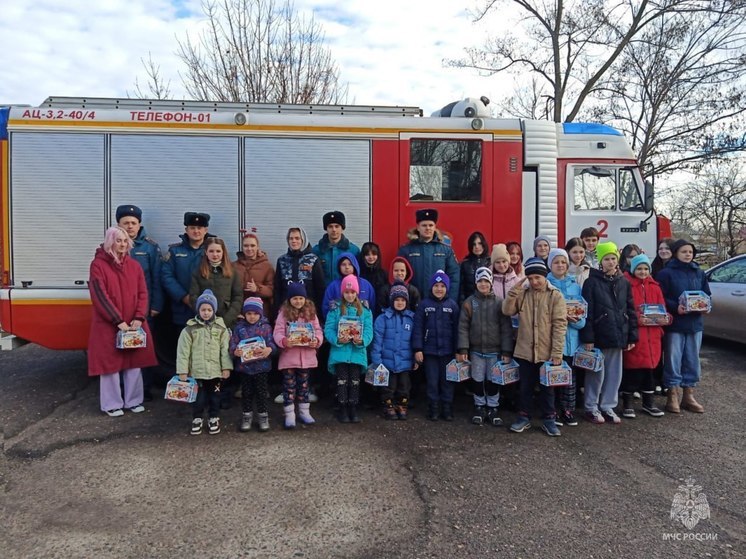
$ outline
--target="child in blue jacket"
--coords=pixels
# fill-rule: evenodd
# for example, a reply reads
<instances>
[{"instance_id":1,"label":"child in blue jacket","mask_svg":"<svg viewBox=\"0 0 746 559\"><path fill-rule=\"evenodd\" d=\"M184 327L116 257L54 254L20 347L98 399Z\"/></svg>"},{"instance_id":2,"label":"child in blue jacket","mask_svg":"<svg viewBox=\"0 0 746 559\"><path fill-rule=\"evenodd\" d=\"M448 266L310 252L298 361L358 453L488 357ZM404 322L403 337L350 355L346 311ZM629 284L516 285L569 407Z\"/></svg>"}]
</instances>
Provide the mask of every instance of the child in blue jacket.
<instances>
[{"instance_id":1,"label":"child in blue jacket","mask_svg":"<svg viewBox=\"0 0 746 559\"><path fill-rule=\"evenodd\" d=\"M414 313L408 309L409 295L407 286L402 282L395 282L389 292L389 305L376 320L374 326L375 333L372 346L371 359L373 368L382 363L389 371L389 384L381 390L384 418L406 420L408 403L411 387L410 374L414 365L412 346L412 337L414 321Z\"/></svg>"},{"instance_id":2,"label":"child in blue jacket","mask_svg":"<svg viewBox=\"0 0 746 559\"><path fill-rule=\"evenodd\" d=\"M358 412L360 376L367 367L367 348L373 340L373 323L371 310L363 305L359 297L359 289L358 278L351 274L342 278L341 283L342 298L327 315L324 331L324 336L331 346L328 362L329 371L337 377L337 399L339 404L338 419L341 423L360 423ZM351 328L341 333L339 326L342 319L354 319L358 321L357 328Z\"/></svg>"},{"instance_id":3,"label":"child in blue jacket","mask_svg":"<svg viewBox=\"0 0 746 559\"><path fill-rule=\"evenodd\" d=\"M264 314L264 308L263 301L258 297L250 297L245 300L242 306L242 312L232 333L229 344L229 349L234 361L234 370L241 374L242 407L243 411L239 431L244 432L250 431L253 419L252 403L255 397L258 427L260 432L265 432L269 430L268 413L268 376L272 366L271 355L278 351L273 338L273 330ZM262 338L266 346L261 352L261 357L248 361L241 361L242 351L239 347L240 342L255 337Z\"/></svg>"},{"instance_id":4,"label":"child in blue jacket","mask_svg":"<svg viewBox=\"0 0 746 559\"><path fill-rule=\"evenodd\" d=\"M703 413L705 408L694 399L694 389L700 380L701 370L699 354L701 347L704 325L702 312L688 312L679 302L680 295L685 291L702 291L709 295L711 294L708 282L704 273L694 261L696 249L692 243L684 240L677 240L670 249L674 255L657 277L665 299L667 309L673 316L673 323L666 328L666 334L664 340L664 384L668 389L666 410L672 413L680 413L681 408L697 413Z\"/></svg>"},{"instance_id":5,"label":"child in blue jacket","mask_svg":"<svg viewBox=\"0 0 746 559\"><path fill-rule=\"evenodd\" d=\"M440 418L447 421L453 421L452 405L454 392L454 385L446 380L446 365L456 357L459 317L459 307L455 300L448 297L450 283L449 276L442 270L437 270L430 280L430 294L423 299L417 309L415 316L413 340L413 349L415 353L415 361L424 365L429 405L428 410L428 419L434 421Z\"/></svg>"},{"instance_id":6,"label":"child in blue jacket","mask_svg":"<svg viewBox=\"0 0 746 559\"><path fill-rule=\"evenodd\" d=\"M571 300L582 301L582 290L574 276L569 274L570 257L564 249L555 248L550 251L548 261L550 272L547 277L548 281L561 292L565 301ZM571 385L559 387L555 390L557 413L556 425L563 425L576 426L578 422L574 414L576 406L576 372L573 368ZM568 314L568 326L565 339L565 346L563 352L563 358L568 365L572 366L573 357L580 345L580 330L586 325L586 317L577 318Z\"/></svg>"}]
</instances>

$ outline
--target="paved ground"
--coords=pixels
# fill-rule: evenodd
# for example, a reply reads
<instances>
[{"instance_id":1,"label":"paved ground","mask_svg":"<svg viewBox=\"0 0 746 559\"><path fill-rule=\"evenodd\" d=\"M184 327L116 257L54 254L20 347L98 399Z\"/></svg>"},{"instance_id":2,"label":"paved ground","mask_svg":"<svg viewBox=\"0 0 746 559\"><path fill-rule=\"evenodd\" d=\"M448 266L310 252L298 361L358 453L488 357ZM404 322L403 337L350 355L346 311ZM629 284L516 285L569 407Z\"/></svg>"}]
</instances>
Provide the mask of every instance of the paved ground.
<instances>
[{"instance_id":1,"label":"paved ground","mask_svg":"<svg viewBox=\"0 0 746 559\"><path fill-rule=\"evenodd\" d=\"M48 351L31 345L0 356L1 415L4 453L0 456L0 549L3 557L128 557L387 558L746 557L746 449L741 431L746 397L746 347L707 342L703 352L706 376L698 393L707 414L640 418L617 425L565 427L561 439L549 439L536 427L521 435L490 427L475 427L467 424L468 401L463 395L456 423L428 423L417 408L408 422L387 422L366 410L361 426L337 425L326 405L315 408L318 425L289 432L278 429L280 406L274 406L272 430L266 434L236 432L237 407L225 413L226 430L218 436L188 436L189 412L187 406L160 400L152 403L144 414L111 419L97 411L97 383L86 378L84 354ZM708 499L711 515L689 530L669 515L678 486L692 476Z\"/></svg>"}]
</instances>

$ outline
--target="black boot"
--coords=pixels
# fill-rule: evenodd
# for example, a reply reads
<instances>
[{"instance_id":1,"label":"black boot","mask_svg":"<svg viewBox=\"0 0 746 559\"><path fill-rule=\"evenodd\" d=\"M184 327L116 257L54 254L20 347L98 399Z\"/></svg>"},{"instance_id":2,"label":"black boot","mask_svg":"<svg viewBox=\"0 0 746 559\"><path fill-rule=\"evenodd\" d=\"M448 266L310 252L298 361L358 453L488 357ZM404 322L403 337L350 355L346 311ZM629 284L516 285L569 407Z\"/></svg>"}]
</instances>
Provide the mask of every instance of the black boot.
<instances>
[{"instance_id":1,"label":"black boot","mask_svg":"<svg viewBox=\"0 0 746 559\"><path fill-rule=\"evenodd\" d=\"M622 395L622 402L623 400L622 409L622 416L626 418L632 419L636 417L633 405L633 394L630 392L623 392Z\"/></svg>"},{"instance_id":2,"label":"black boot","mask_svg":"<svg viewBox=\"0 0 746 559\"><path fill-rule=\"evenodd\" d=\"M428 420L433 421L437 421L439 417L439 407L437 402L430 401L428 405Z\"/></svg>"},{"instance_id":3,"label":"black boot","mask_svg":"<svg viewBox=\"0 0 746 559\"><path fill-rule=\"evenodd\" d=\"M664 412L655 406L654 399L654 393L650 392L642 392L642 399L643 403L642 408L645 412L654 417L660 417L664 415Z\"/></svg>"},{"instance_id":4,"label":"black boot","mask_svg":"<svg viewBox=\"0 0 746 559\"><path fill-rule=\"evenodd\" d=\"M337 418L340 423L349 423L350 419L348 413L347 406L339 402L337 410Z\"/></svg>"},{"instance_id":5,"label":"black boot","mask_svg":"<svg viewBox=\"0 0 746 559\"><path fill-rule=\"evenodd\" d=\"M350 423L360 423L361 421L360 417L359 417L357 408L358 408L357 404L349 404L348 409L349 419Z\"/></svg>"},{"instance_id":6,"label":"black boot","mask_svg":"<svg viewBox=\"0 0 746 559\"><path fill-rule=\"evenodd\" d=\"M482 425L484 422L487 415L486 410L484 406L475 406L473 414L471 419L471 423L477 425Z\"/></svg>"},{"instance_id":7,"label":"black boot","mask_svg":"<svg viewBox=\"0 0 746 559\"><path fill-rule=\"evenodd\" d=\"M452 405L450 403L442 402L441 417L444 421L450 422L454 420L452 409Z\"/></svg>"}]
</instances>

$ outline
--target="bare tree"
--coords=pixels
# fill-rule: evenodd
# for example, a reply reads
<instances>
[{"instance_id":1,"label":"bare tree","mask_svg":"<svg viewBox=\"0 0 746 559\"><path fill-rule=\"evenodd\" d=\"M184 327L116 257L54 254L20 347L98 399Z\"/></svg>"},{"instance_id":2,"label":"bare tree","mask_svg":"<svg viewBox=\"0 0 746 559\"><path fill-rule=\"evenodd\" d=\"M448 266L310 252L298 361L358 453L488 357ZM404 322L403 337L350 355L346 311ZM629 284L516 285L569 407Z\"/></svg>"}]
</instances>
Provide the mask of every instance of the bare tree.
<instances>
[{"instance_id":1,"label":"bare tree","mask_svg":"<svg viewBox=\"0 0 746 559\"><path fill-rule=\"evenodd\" d=\"M587 114L593 120L610 122L625 132L647 173L664 174L683 169L695 170L708 160L746 149L746 143L738 135L746 109L746 96L743 92L746 69L746 5L741 2L708 2L709 9L692 13L670 12L661 15L629 43L606 84L598 88Z\"/></svg>"},{"instance_id":2,"label":"bare tree","mask_svg":"<svg viewBox=\"0 0 746 559\"><path fill-rule=\"evenodd\" d=\"M721 260L735 255L738 247L743 241L742 232L746 226L746 178L741 171L743 160L730 159L726 161L713 162L704 166L701 172L691 184L681 189L672 196L673 219L704 245L711 244Z\"/></svg>"},{"instance_id":3,"label":"bare tree","mask_svg":"<svg viewBox=\"0 0 746 559\"><path fill-rule=\"evenodd\" d=\"M147 60L141 58L141 62L145 70L147 78L146 77L145 87L141 86L139 79L136 78L134 84L134 92L126 91L127 97L133 97L143 99L171 99L171 93L170 86L172 81L163 79L160 66L153 61L151 52L149 51Z\"/></svg>"},{"instance_id":4,"label":"bare tree","mask_svg":"<svg viewBox=\"0 0 746 559\"><path fill-rule=\"evenodd\" d=\"M178 55L187 67L181 79L188 94L195 99L202 100L311 104L344 102L347 88L340 83L339 70L326 46L323 30L313 19L299 16L289 0L278 5L274 0L205 0L202 5L207 19L207 27L196 40L188 36L179 43Z\"/></svg>"}]
</instances>

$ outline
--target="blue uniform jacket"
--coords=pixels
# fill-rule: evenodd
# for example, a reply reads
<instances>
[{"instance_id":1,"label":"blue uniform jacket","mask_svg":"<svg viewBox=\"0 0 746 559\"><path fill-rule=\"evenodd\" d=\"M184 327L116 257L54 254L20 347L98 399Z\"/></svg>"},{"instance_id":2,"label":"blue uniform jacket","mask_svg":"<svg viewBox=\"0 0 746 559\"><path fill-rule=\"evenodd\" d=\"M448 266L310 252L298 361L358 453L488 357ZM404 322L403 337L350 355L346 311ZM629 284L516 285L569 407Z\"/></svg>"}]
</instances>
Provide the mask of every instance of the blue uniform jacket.
<instances>
[{"instance_id":1,"label":"blue uniform jacket","mask_svg":"<svg viewBox=\"0 0 746 559\"><path fill-rule=\"evenodd\" d=\"M388 307L376 318L374 326L374 335L371 354L371 362L375 367L382 363L390 372L395 373L412 370L413 363L412 339L414 324L414 313L407 309L400 312Z\"/></svg>"},{"instance_id":2,"label":"blue uniform jacket","mask_svg":"<svg viewBox=\"0 0 746 559\"><path fill-rule=\"evenodd\" d=\"M583 300L581 288L576 281L574 276L566 275L564 279L559 279L555 277L550 273L547 277L548 281L561 292L565 300L572 299L579 300ZM580 344L580 330L586 325L586 318L584 317L573 323L569 321L565 339L565 345L563 355L567 356L571 356L575 354Z\"/></svg>"},{"instance_id":3,"label":"blue uniform jacket","mask_svg":"<svg viewBox=\"0 0 746 559\"><path fill-rule=\"evenodd\" d=\"M376 297L374 288L369 282L360 276L359 264L356 257L350 252L343 252L337 256L335 263L337 270L339 260L346 258L350 260L358 279L359 289L359 297L367 306L371 310L375 310ZM337 302L342 299L342 294L340 289L341 283L341 277L329 283L325 291L321 309L323 317L326 317L330 310L336 307Z\"/></svg>"},{"instance_id":4,"label":"blue uniform jacket","mask_svg":"<svg viewBox=\"0 0 746 559\"><path fill-rule=\"evenodd\" d=\"M460 268L451 247L442 242L437 234L430 243L424 243L418 239L414 239L399 249L398 255L407 259L413 270L413 275L411 283L415 285L423 296L431 292L429 282L434 273L439 269L445 271L450 280L450 285L448 297L456 301L460 298Z\"/></svg>"},{"instance_id":5,"label":"blue uniform jacket","mask_svg":"<svg viewBox=\"0 0 746 559\"><path fill-rule=\"evenodd\" d=\"M681 333L694 333L703 331L704 327L703 313L695 312L682 315L678 314L679 296L685 291L703 291L709 295L711 294L708 282L704 273L696 263L684 263L673 257L659 273L657 279L663 293L667 308L674 318L672 323L665 331Z\"/></svg>"},{"instance_id":6,"label":"blue uniform jacket","mask_svg":"<svg viewBox=\"0 0 746 559\"><path fill-rule=\"evenodd\" d=\"M350 241L343 235L339 242L335 245L331 245L328 238L328 234L325 234L316 245L312 248L312 252L318 256L324 275L324 282L327 287L332 281L340 279L340 277L337 266L337 260L342 253L352 253L355 261L360 252L360 248Z\"/></svg>"},{"instance_id":7,"label":"blue uniform jacket","mask_svg":"<svg viewBox=\"0 0 746 559\"><path fill-rule=\"evenodd\" d=\"M160 248L156 241L147 236L144 227L141 227L134 241L134 247L130 252L130 256L139 263L143 270L146 285L149 296L149 310L153 310L159 312L163 311L164 299L163 291L161 285L161 277L162 257Z\"/></svg>"},{"instance_id":8,"label":"blue uniform jacket","mask_svg":"<svg viewBox=\"0 0 746 559\"><path fill-rule=\"evenodd\" d=\"M189 294L193 272L199 267L200 261L204 253L204 244L197 249L191 248L187 234L180 235L182 242L170 245L162 265L161 279L163 288L171 300L172 316L174 324L183 325L190 319L194 317L194 310L182 302L183 298Z\"/></svg>"},{"instance_id":9,"label":"blue uniform jacket","mask_svg":"<svg viewBox=\"0 0 746 559\"><path fill-rule=\"evenodd\" d=\"M455 355L458 336L459 312L458 304L452 299L447 297L439 301L431 297L427 297L420 302L415 314L413 335L412 339L413 351L421 351L425 354L438 356Z\"/></svg>"}]
</instances>

